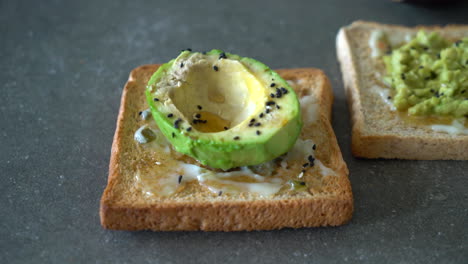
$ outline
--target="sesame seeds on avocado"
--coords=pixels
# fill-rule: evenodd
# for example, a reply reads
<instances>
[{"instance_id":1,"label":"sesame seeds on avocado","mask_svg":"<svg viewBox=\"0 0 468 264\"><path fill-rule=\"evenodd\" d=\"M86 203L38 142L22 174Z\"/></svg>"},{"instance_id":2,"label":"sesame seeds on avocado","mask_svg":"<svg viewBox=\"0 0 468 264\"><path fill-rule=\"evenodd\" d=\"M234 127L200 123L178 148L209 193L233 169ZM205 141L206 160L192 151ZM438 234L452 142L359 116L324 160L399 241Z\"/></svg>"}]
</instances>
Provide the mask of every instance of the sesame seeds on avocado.
<instances>
[{"instance_id":1,"label":"sesame seeds on avocado","mask_svg":"<svg viewBox=\"0 0 468 264\"><path fill-rule=\"evenodd\" d=\"M468 116L468 82L468 36L453 43L443 38L435 32L428 34L421 30L415 38L397 49L393 50L391 55L387 55L383 57L388 74L384 80L391 85L395 92L393 103L399 111L408 111L408 115L430 115L460 117Z\"/></svg>"},{"instance_id":2,"label":"sesame seeds on avocado","mask_svg":"<svg viewBox=\"0 0 468 264\"><path fill-rule=\"evenodd\" d=\"M155 72L148 83L146 95L153 117L161 131L177 151L192 157L207 166L225 170L239 166L256 165L273 159L287 152L294 144L300 132L302 125L299 102L295 93L285 80L262 63L250 58L242 57L217 50L202 53L184 50L178 57L163 65Z\"/></svg>"}]
</instances>

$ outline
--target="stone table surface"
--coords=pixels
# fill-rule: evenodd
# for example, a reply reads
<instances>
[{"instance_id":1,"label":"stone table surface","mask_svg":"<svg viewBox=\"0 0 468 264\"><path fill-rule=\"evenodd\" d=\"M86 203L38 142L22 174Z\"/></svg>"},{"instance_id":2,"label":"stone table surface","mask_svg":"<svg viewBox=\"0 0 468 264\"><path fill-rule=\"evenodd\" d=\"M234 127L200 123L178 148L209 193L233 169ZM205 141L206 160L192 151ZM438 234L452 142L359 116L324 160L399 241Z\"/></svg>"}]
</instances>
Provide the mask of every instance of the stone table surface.
<instances>
[{"instance_id":1,"label":"stone table surface","mask_svg":"<svg viewBox=\"0 0 468 264\"><path fill-rule=\"evenodd\" d=\"M468 23L468 3L430 7L397 3L385 0L321 1L286 1L282 0L254 1L21 1L0 0L0 199L1 203L0 232L0 263L307 263L468 263L468 161L429 161L363 160L353 158L350 152L350 134L349 115L334 47L336 34L340 27L359 19L408 25ZM216 48L258 59L273 68L316 67L323 69L331 79L335 94L333 125L349 169L355 200L354 218L346 226L272 231L224 233L220 232L132 232L103 230L99 222L99 199L106 184L110 151L122 89L131 69L143 64L166 62L177 55L181 49L190 48L197 50Z\"/></svg>"}]
</instances>

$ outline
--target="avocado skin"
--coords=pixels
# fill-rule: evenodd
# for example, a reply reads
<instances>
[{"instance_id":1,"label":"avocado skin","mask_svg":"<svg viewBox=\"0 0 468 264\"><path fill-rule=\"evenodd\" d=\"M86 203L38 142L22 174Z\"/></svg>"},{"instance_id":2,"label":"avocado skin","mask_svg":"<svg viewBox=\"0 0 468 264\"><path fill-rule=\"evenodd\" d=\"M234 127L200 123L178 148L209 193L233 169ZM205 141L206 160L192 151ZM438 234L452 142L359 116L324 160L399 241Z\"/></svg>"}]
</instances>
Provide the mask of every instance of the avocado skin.
<instances>
[{"instance_id":1,"label":"avocado skin","mask_svg":"<svg viewBox=\"0 0 468 264\"><path fill-rule=\"evenodd\" d=\"M197 160L202 164L213 168L225 170L242 166L257 165L275 158L289 151L296 141L300 133L302 126L302 121L299 102L294 91L286 81L264 64L256 60L228 53L225 53L229 59L234 59L242 62L245 66L255 73L270 73L269 78L273 77L276 84L286 88L288 91L288 96L294 96L294 103L281 106L284 108L288 107L292 113L292 117L286 124L271 135L260 136L255 140L242 140L242 134L235 134L240 136L241 140L220 141L214 136L203 138L194 136L195 133L188 132L184 129L174 127L174 119L168 119L165 113L159 111L157 105L154 101L151 89L158 81L172 66L176 58L160 66L150 79L146 91L146 97L152 113L152 115L160 130L176 150ZM212 50L205 55L219 55L224 52L220 50ZM233 137L231 136L222 136L224 139ZM187 125L185 120L180 125Z\"/></svg>"}]
</instances>

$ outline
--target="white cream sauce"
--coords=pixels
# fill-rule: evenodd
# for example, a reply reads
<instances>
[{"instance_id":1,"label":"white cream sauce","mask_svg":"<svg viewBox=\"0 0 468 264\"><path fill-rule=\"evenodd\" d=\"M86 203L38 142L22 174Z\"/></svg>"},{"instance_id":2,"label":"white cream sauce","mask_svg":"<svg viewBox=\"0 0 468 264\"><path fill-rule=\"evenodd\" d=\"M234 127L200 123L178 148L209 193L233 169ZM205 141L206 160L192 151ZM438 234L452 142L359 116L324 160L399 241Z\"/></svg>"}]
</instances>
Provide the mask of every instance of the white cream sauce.
<instances>
[{"instance_id":1,"label":"white cream sauce","mask_svg":"<svg viewBox=\"0 0 468 264\"><path fill-rule=\"evenodd\" d=\"M162 177L153 177L148 173L144 173L137 171L135 178L137 184L142 190L145 195L152 196L156 195L161 196L169 196L175 193L188 182L198 181L199 184L205 187L211 192L215 194L248 192L257 194L263 196L269 196L278 192L285 183L281 178L276 177L262 176L253 172L249 167L243 167L238 171L226 172L222 173L209 170L196 165L179 162L178 166L174 167L174 172L168 174Z\"/></svg>"},{"instance_id":2,"label":"white cream sauce","mask_svg":"<svg viewBox=\"0 0 468 264\"><path fill-rule=\"evenodd\" d=\"M451 125L431 125L431 129L434 131L439 132L444 132L452 135L456 135L461 134L468 135L468 130L464 125L465 119L461 118L463 119L454 119Z\"/></svg>"},{"instance_id":3,"label":"white cream sauce","mask_svg":"<svg viewBox=\"0 0 468 264\"><path fill-rule=\"evenodd\" d=\"M396 109L396 108L391 100L390 91L390 89L381 87L382 86L374 85L371 87L371 91L379 95L384 102L388 105L391 111L395 111Z\"/></svg>"},{"instance_id":4,"label":"white cream sauce","mask_svg":"<svg viewBox=\"0 0 468 264\"><path fill-rule=\"evenodd\" d=\"M375 31L372 31L368 42L369 46L371 49L371 56L374 58L381 56L382 52L380 48L379 47L379 41L384 37L384 33L382 31L378 30L373 30Z\"/></svg>"},{"instance_id":5,"label":"white cream sauce","mask_svg":"<svg viewBox=\"0 0 468 264\"><path fill-rule=\"evenodd\" d=\"M310 124L316 122L318 119L318 104L315 98L311 95L306 95L308 96L304 96L298 101L300 101L302 117L304 124Z\"/></svg>"}]
</instances>

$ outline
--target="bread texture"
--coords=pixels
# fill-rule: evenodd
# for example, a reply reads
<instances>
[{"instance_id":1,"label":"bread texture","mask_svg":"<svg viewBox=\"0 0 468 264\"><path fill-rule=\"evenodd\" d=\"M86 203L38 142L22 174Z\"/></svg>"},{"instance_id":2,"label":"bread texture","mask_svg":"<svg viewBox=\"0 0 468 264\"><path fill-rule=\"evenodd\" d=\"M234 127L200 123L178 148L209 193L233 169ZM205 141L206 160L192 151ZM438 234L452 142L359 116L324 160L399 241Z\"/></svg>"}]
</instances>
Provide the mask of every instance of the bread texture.
<instances>
[{"instance_id":1,"label":"bread texture","mask_svg":"<svg viewBox=\"0 0 468 264\"><path fill-rule=\"evenodd\" d=\"M450 39L459 39L468 35L468 25L449 25L444 27L430 26L407 27L392 25L387 25L362 21L358 21L340 29L337 38L336 47L351 116L352 134L352 152L355 157L374 158L426 160L468 160L468 134L451 134L433 131L427 122L414 122L403 117L401 112L391 110L391 105L384 101L382 95L375 92L375 87L384 86L382 78L385 74L385 67L383 61L372 56L372 48L369 40L374 31L381 31L386 35L392 46L402 44L422 29L428 32L436 31L444 37Z\"/></svg>"},{"instance_id":2,"label":"bread texture","mask_svg":"<svg viewBox=\"0 0 468 264\"><path fill-rule=\"evenodd\" d=\"M329 80L321 70L309 68L277 70L279 74L288 81L296 91L299 97L312 96L316 105L317 117L315 122L305 123L301 133L301 138L310 138L316 145L315 157L330 170L320 171L317 165L305 174L302 180L307 183L308 190L301 192L290 191L289 188L267 197L249 193L215 195L195 183L189 185L180 192L169 197L149 196L136 187L135 180L136 169L151 163L154 168L155 175L163 175L170 170L171 160L178 159L190 164L200 165L196 161L187 156L175 153L149 152L133 139L135 131L143 124L137 113L148 108L144 93L148 81L159 65L144 65L133 70L123 91L117 125L111 152L108 181L100 203L100 214L102 226L109 229L122 230L146 230L165 231L188 230L223 231L258 230L342 225L350 220L353 212L353 199L346 165L343 159L330 123L333 96ZM286 180L296 178L297 174L292 172L301 168L303 161L298 160L288 164L286 169L275 162L274 173ZM161 161L159 165L154 165L154 161Z\"/></svg>"}]
</instances>

